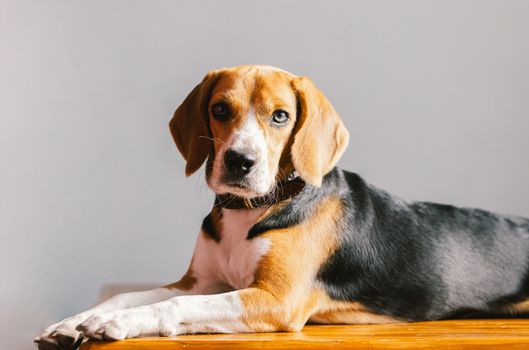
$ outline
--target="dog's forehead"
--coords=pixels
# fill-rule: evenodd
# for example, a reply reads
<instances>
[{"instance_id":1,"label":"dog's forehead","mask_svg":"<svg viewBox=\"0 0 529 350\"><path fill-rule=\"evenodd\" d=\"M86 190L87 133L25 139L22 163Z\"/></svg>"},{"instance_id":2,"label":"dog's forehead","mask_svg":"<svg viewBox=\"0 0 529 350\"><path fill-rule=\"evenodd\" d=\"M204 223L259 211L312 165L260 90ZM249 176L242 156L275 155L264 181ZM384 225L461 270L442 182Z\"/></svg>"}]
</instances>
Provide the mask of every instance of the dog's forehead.
<instances>
[{"instance_id":1,"label":"dog's forehead","mask_svg":"<svg viewBox=\"0 0 529 350\"><path fill-rule=\"evenodd\" d=\"M243 104L266 102L272 100L281 100L285 103L294 102L295 98L291 83L294 76L288 72L266 66L243 66L222 70L219 74L219 78L212 92L212 99L220 98L220 99L236 101Z\"/></svg>"}]
</instances>

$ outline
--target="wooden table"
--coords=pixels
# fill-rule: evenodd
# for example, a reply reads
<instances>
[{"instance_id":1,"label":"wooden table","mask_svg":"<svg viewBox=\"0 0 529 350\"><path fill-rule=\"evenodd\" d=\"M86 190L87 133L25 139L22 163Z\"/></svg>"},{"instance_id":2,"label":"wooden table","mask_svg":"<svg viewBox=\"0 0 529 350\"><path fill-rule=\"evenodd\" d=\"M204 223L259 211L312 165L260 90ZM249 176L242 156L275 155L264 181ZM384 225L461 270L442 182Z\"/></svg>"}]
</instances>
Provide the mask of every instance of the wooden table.
<instances>
[{"instance_id":1,"label":"wooden table","mask_svg":"<svg viewBox=\"0 0 529 350\"><path fill-rule=\"evenodd\" d=\"M220 334L192 335L163 338L140 338L111 342L88 342L81 345L81 350L128 350L151 349L155 350L184 349L255 349L259 348L278 349L439 349L529 349L529 319L499 319L497 320L456 320L401 324L372 325L330 326L308 325L299 333Z\"/></svg>"}]
</instances>

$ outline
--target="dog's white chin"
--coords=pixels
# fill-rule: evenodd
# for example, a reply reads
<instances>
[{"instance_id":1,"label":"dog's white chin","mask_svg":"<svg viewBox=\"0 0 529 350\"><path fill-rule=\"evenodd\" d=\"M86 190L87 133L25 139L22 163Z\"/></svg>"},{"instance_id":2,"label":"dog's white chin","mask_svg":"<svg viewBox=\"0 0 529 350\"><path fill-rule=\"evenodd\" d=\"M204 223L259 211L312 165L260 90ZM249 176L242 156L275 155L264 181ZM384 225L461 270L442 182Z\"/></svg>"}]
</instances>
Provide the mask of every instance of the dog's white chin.
<instances>
[{"instance_id":1,"label":"dog's white chin","mask_svg":"<svg viewBox=\"0 0 529 350\"><path fill-rule=\"evenodd\" d=\"M265 186L258 186L258 188L251 187L245 188L236 187L223 184L213 184L211 183L207 185L218 195L231 194L235 195L239 197L248 198L248 199L263 196L267 194L271 191L271 185Z\"/></svg>"}]
</instances>

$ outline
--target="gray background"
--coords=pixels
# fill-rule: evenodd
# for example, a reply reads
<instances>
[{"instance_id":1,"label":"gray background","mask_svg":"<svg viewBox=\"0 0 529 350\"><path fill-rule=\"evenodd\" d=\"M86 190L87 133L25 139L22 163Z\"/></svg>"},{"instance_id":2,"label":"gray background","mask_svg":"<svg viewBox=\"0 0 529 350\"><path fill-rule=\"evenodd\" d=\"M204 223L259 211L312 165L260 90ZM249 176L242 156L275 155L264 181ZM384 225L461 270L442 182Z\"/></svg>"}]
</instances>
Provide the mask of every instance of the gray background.
<instances>
[{"instance_id":1,"label":"gray background","mask_svg":"<svg viewBox=\"0 0 529 350\"><path fill-rule=\"evenodd\" d=\"M3 1L0 16L0 279L0 324L2 348L32 348L31 339L47 324L92 306L103 284L111 283L174 282L187 266L202 217L210 210L211 198L201 174L186 180L182 162L166 126L175 108L209 69L251 63L269 64L312 78L334 104L351 132L351 143L340 164L365 176L370 182L409 199L422 199L529 215L529 1L146 1L69 1Z\"/></svg>"}]
</instances>

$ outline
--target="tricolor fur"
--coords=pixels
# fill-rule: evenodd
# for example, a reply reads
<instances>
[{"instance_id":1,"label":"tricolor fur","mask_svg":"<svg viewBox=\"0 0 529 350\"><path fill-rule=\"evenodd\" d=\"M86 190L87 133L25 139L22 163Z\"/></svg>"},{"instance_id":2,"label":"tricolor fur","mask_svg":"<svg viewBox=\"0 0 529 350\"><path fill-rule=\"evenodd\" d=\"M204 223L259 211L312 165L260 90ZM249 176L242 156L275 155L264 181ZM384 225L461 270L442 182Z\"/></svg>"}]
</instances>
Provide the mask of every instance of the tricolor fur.
<instances>
[{"instance_id":1,"label":"tricolor fur","mask_svg":"<svg viewBox=\"0 0 529 350\"><path fill-rule=\"evenodd\" d=\"M269 194L295 171L305 183L303 190L289 198L270 197L270 202L255 209L228 209L218 201L203 222L189 269L180 281L154 290L118 295L92 309L51 326L35 339L41 349L75 348L83 338L104 339L217 332L298 331L309 321L320 323L386 323L441 319L472 311L517 314L529 311L529 219L425 202L407 202L366 183L359 175L335 168L336 163L347 146L348 134L340 118L329 102L310 80L274 68L262 66L244 66L210 72L176 111L170 126L176 144L186 160L186 173L191 176L205 161L208 186L219 195L248 199Z\"/></svg>"}]
</instances>

